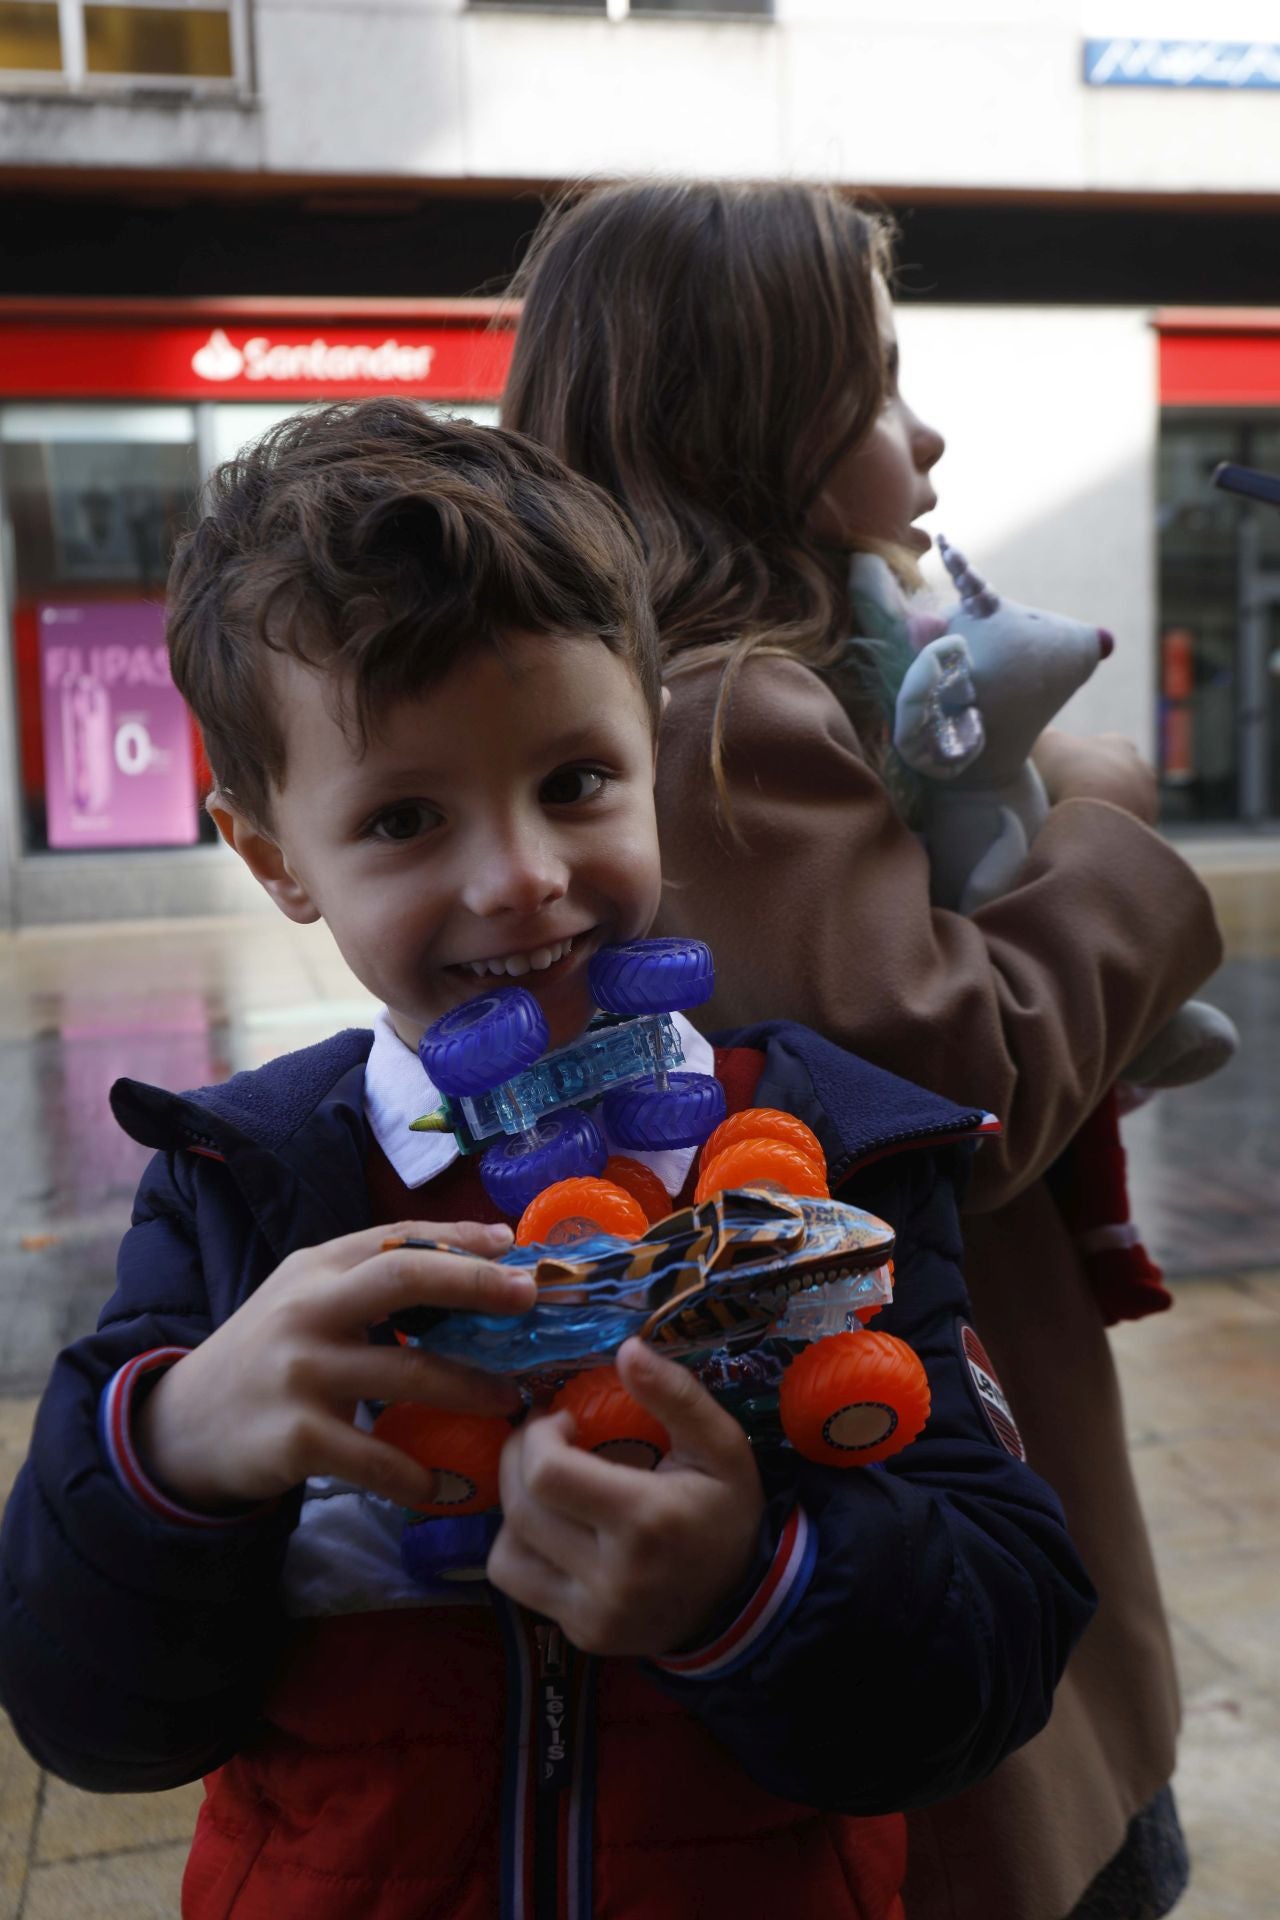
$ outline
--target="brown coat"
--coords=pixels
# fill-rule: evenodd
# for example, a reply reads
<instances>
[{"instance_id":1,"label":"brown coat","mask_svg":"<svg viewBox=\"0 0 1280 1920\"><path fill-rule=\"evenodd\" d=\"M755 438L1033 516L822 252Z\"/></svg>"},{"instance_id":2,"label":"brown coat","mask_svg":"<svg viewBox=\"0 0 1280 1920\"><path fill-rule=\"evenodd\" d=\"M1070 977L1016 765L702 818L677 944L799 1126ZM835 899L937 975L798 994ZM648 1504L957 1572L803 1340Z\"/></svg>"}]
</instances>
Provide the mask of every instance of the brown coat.
<instances>
[{"instance_id":1,"label":"brown coat","mask_svg":"<svg viewBox=\"0 0 1280 1920\"><path fill-rule=\"evenodd\" d=\"M1004 1121L1004 1135L978 1154L966 1226L967 1274L977 1321L1022 1429L1030 1461L1055 1487L1102 1604L1060 1687L1049 1727L986 1782L948 1805L911 1817L910 1920L1061 1920L1123 1841L1128 1821L1171 1777L1178 1714L1176 1679L1154 1568L1128 1460L1117 1380L1106 1334L1072 1244L1040 1177L1138 1048L1221 961L1220 941L1207 893L1182 860L1136 818L1103 801L1072 799L1051 811L1011 892L969 920L929 907L927 860L865 756L850 718L822 680L792 659L755 658L738 677L725 734L724 765L737 839L724 822L709 764L718 663L676 675L660 741L658 795L666 887L658 931L705 937L717 958L717 995L697 1017L710 1029L783 1016L809 1024L882 1066L964 1103L984 1103Z\"/></svg>"}]
</instances>

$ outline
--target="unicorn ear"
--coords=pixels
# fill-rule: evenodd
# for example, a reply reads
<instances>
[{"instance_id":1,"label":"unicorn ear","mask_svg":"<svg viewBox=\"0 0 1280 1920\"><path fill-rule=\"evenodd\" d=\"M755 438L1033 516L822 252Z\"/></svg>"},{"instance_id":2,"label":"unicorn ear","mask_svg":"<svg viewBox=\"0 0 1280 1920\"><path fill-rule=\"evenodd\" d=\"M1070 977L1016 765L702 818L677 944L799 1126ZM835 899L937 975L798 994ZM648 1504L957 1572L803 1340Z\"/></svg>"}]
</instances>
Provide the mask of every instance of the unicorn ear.
<instances>
[{"instance_id":1,"label":"unicorn ear","mask_svg":"<svg viewBox=\"0 0 1280 1920\"><path fill-rule=\"evenodd\" d=\"M939 536L938 547L945 566L953 582L961 594L963 611L976 618L985 618L997 613L1000 604L999 596L970 566L962 552L949 545L943 536Z\"/></svg>"}]
</instances>

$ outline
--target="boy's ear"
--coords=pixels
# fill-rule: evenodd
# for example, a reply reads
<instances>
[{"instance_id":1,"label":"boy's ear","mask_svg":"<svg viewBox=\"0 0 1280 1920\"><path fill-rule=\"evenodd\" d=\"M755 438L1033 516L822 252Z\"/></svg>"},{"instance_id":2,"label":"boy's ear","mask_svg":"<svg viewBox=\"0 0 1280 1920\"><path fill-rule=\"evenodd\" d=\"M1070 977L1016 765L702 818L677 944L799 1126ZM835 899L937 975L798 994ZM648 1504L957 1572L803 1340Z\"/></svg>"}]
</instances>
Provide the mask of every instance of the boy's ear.
<instances>
[{"instance_id":1,"label":"boy's ear","mask_svg":"<svg viewBox=\"0 0 1280 1920\"><path fill-rule=\"evenodd\" d=\"M206 800L206 809L226 844L242 859L255 878L287 917L300 924L316 923L321 916L305 887L292 871L282 848L271 836L241 812L227 794L215 789Z\"/></svg>"}]
</instances>

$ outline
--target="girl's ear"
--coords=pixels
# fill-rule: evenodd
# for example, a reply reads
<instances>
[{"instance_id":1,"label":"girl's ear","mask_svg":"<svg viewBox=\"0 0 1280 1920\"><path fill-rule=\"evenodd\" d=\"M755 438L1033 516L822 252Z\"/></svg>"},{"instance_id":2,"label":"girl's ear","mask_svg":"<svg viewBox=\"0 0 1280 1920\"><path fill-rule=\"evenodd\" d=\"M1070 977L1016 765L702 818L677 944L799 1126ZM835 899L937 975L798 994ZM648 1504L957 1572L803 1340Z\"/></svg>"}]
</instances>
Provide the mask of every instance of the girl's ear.
<instances>
[{"instance_id":1,"label":"girl's ear","mask_svg":"<svg viewBox=\"0 0 1280 1920\"><path fill-rule=\"evenodd\" d=\"M226 844L242 859L254 877L286 916L299 924L313 923L321 918L320 912L301 881L293 872L279 843L238 809L231 797L216 788L206 800L206 809Z\"/></svg>"},{"instance_id":2,"label":"girl's ear","mask_svg":"<svg viewBox=\"0 0 1280 1920\"><path fill-rule=\"evenodd\" d=\"M660 732L661 722L664 717L672 696L670 686L663 684L660 691L659 725L653 728L652 751L652 764L655 783L657 775L657 764L660 741Z\"/></svg>"}]
</instances>

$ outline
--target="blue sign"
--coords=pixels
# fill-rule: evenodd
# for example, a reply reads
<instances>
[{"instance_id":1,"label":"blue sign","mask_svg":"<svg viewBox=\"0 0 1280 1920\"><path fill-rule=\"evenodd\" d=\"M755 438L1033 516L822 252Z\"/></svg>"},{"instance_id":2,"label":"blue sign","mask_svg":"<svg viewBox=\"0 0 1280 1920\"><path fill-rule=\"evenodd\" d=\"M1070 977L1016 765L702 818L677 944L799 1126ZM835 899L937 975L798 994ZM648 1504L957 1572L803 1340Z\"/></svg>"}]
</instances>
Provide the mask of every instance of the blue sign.
<instances>
[{"instance_id":1,"label":"blue sign","mask_svg":"<svg viewBox=\"0 0 1280 1920\"><path fill-rule=\"evenodd\" d=\"M1087 85L1235 89L1280 89L1280 42L1233 42L1213 40L1108 38L1086 40L1084 48L1084 78Z\"/></svg>"}]
</instances>

